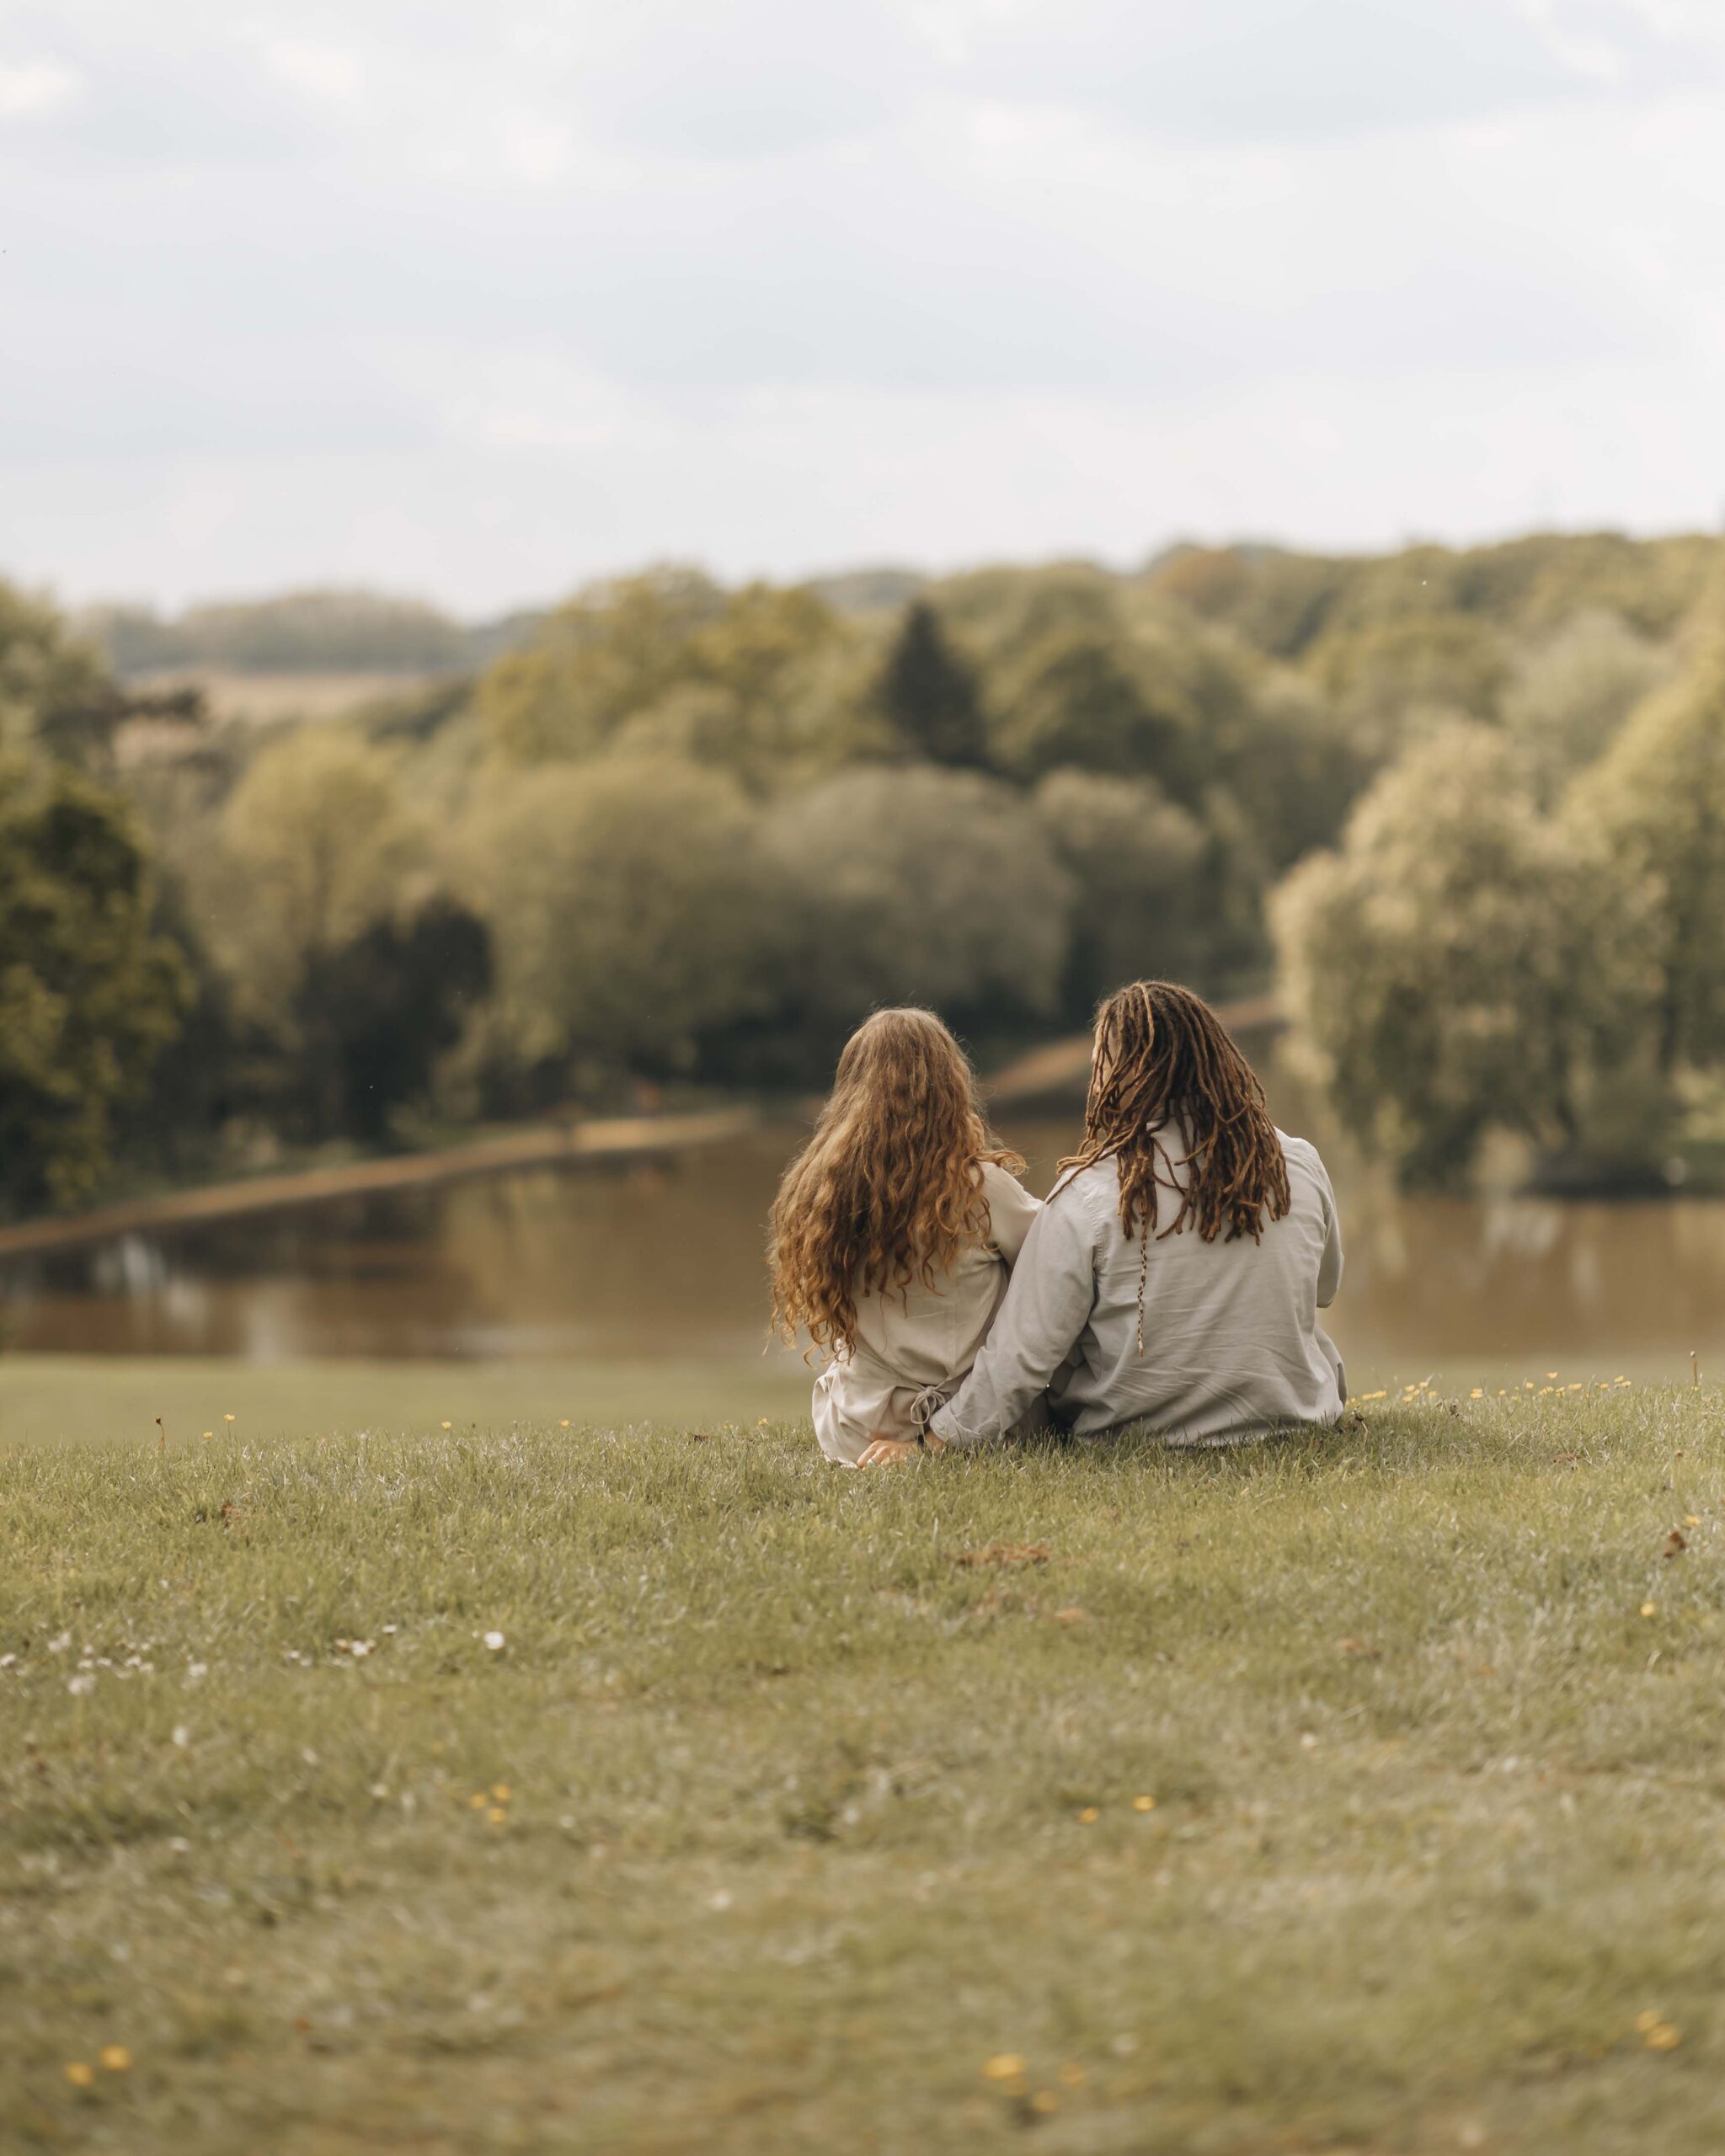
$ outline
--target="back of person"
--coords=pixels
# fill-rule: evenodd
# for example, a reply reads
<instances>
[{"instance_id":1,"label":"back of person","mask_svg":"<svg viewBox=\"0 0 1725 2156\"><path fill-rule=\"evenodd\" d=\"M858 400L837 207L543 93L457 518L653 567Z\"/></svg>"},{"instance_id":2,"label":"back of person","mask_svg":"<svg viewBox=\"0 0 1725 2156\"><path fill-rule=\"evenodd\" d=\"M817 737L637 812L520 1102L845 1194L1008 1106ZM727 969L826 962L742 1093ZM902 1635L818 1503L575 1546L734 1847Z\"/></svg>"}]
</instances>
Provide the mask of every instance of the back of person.
<instances>
[{"instance_id":1,"label":"back of person","mask_svg":"<svg viewBox=\"0 0 1725 2156\"><path fill-rule=\"evenodd\" d=\"M1142 1419L1174 1444L1220 1442L1274 1428L1333 1422L1346 1399L1342 1362L1316 1320L1340 1284L1343 1254L1333 1194L1316 1150L1274 1126L1261 1085L1213 1011L1192 992L1167 982L1138 982L1111 996L1099 1010L1084 1139L1033 1228L996 1322L964 1385L928 1423L928 1445L969 1447L1009 1437L1038 1402L1081 1437Z\"/></svg>"},{"instance_id":2,"label":"back of person","mask_svg":"<svg viewBox=\"0 0 1725 2156\"><path fill-rule=\"evenodd\" d=\"M1335 1201L1320 1158L1308 1142L1277 1131L1288 1173L1289 1210L1263 1225L1261 1240L1205 1238L1185 1229L1145 1244L1121 1231L1119 1167L1111 1158L1077 1171L1050 1203L1089 1244L1094 1294L1087 1325L1048 1387L1053 1415L1081 1437L1130 1420L1146 1420L1177 1443L1220 1442L1263 1427L1332 1420L1346 1394L1340 1358L1317 1320L1340 1282L1341 1257ZM1183 1191L1191 1174L1185 1133L1173 1132L1168 1149L1168 1184Z\"/></svg>"},{"instance_id":3,"label":"back of person","mask_svg":"<svg viewBox=\"0 0 1725 2156\"><path fill-rule=\"evenodd\" d=\"M1039 1209L1016 1178L1021 1162L992 1138L977 1106L974 1075L956 1041L933 1014L914 1009L877 1012L857 1031L842 1054L834 1088L809 1146L786 1172L773 1212L772 1262L775 1324L788 1338L802 1331L830 1358L814 1385L812 1416L826 1457L851 1466L881 1437L913 1440L969 1371L1005 1293L1010 1270Z\"/></svg>"}]
</instances>

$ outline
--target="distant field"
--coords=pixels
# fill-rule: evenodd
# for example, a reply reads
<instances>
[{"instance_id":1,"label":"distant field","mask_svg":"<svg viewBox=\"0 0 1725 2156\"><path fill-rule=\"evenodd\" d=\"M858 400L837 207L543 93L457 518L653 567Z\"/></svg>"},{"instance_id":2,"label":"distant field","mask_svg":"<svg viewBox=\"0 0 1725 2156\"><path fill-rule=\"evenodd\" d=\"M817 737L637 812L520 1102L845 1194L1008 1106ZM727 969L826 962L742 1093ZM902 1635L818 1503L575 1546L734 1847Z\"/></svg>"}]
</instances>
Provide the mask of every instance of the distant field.
<instances>
[{"instance_id":1,"label":"distant field","mask_svg":"<svg viewBox=\"0 0 1725 2156\"><path fill-rule=\"evenodd\" d=\"M216 1435L151 1446L26 1444L0 1461L0 2147L198 2156L541 2152L985 2152L1281 2156L1319 2150L1710 2156L1725 2143L1725 1796L1717 1728L1725 1668L1725 1484L1718 1392L1620 1388L1492 1401L1384 1401L1314 1440L1184 1456L1130 1438L1097 1451L1028 1449L857 1476L824 1469L803 1423L625 1431L556 1396L524 1428L496 1406L470 1430L417 1371L388 1403L350 1372L350 1409L285 1372L271 1409L218 1366Z\"/></svg>"},{"instance_id":2,"label":"distant field","mask_svg":"<svg viewBox=\"0 0 1725 2156\"><path fill-rule=\"evenodd\" d=\"M291 718L318 719L337 716L360 705L389 697L411 694L447 678L446 675L422 670L269 673L207 667L163 669L132 676L127 686L138 691L166 691L185 687L201 688L215 719L272 723Z\"/></svg>"}]
</instances>

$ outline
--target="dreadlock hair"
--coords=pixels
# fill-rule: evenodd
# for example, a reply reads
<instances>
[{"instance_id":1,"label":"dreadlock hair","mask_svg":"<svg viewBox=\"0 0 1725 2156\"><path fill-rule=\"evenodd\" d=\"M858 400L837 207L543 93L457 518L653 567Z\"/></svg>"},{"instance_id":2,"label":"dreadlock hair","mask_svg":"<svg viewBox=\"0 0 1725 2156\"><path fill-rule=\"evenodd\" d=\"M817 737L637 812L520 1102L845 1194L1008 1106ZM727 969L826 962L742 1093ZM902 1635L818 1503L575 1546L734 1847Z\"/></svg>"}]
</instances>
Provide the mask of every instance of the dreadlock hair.
<instances>
[{"instance_id":1,"label":"dreadlock hair","mask_svg":"<svg viewBox=\"0 0 1725 2156\"><path fill-rule=\"evenodd\" d=\"M963 1245L987 1236L990 1212L977 1171L985 1161L1021 1172L1023 1160L996 1139L980 1108L974 1071L958 1041L937 1016L918 1007L876 1011L853 1034L841 1055L834 1085L809 1144L785 1171L772 1211L771 1252L774 1328L789 1340L802 1326L816 1345L846 1350L855 1343L857 1291L905 1290L916 1277L932 1292Z\"/></svg>"},{"instance_id":2,"label":"dreadlock hair","mask_svg":"<svg viewBox=\"0 0 1725 2156\"><path fill-rule=\"evenodd\" d=\"M1211 1008L1197 995L1172 983L1140 980L1120 990L1098 1006L1083 1144L1060 1168L1076 1171L1111 1156L1119 1162L1120 1215L1126 1240L1141 1235L1143 1248L1139 1288L1138 1346L1143 1353L1143 1309L1150 1243L1194 1226L1203 1241L1261 1238L1265 1214L1273 1221L1287 1214L1290 1201L1285 1158L1268 1110L1263 1086ZM1183 1126L1188 1149L1177 1164L1191 1171L1183 1188L1172 1174L1164 1136L1171 1123ZM1159 1188L1179 1198L1172 1219L1159 1228Z\"/></svg>"}]
</instances>

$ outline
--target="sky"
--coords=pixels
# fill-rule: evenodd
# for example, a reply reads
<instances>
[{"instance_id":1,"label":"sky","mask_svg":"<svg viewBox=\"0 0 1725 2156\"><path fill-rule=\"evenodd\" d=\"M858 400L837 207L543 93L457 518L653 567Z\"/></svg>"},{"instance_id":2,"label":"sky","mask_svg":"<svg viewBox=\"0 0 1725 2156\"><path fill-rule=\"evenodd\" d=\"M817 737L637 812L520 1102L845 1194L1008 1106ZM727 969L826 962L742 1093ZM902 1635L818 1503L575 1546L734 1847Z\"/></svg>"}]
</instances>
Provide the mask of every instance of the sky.
<instances>
[{"instance_id":1,"label":"sky","mask_svg":"<svg viewBox=\"0 0 1725 2156\"><path fill-rule=\"evenodd\" d=\"M122 595L164 605L313 584L373 584L478 615L558 596L586 579L655 560L698 561L724 577L1082 554L1128 566L1181 536L1363 549L1425 536L1465 542L1536 528L1717 529L1725 503L1725 0L0 0L0 573L72 602Z\"/></svg>"}]
</instances>

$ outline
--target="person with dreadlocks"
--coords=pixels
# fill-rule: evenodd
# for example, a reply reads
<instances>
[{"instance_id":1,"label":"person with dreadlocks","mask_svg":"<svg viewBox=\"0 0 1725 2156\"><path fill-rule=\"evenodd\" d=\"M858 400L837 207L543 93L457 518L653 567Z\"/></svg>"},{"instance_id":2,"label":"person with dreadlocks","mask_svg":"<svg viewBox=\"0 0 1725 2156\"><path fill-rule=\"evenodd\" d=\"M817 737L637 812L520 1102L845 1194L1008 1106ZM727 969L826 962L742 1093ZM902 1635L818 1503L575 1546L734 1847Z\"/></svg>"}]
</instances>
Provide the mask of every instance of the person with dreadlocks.
<instances>
[{"instance_id":1,"label":"person with dreadlocks","mask_svg":"<svg viewBox=\"0 0 1725 2156\"><path fill-rule=\"evenodd\" d=\"M1045 1396L1051 1417L1081 1438L1142 1419L1175 1444L1222 1443L1278 1427L1328 1424L1340 1414L1347 1393L1340 1357L1316 1319L1339 1288L1343 1261L1334 1194L1315 1148L1274 1128L1260 1082L1213 1011L1194 993L1167 982L1140 981L1118 991L1099 1009L1083 1139L1028 1235L997 1318L964 1382L932 1417L919 1446L884 1431L860 1454L861 1465L891 1465L927 1449L983 1444L1020 1428Z\"/></svg>"},{"instance_id":2,"label":"person with dreadlocks","mask_svg":"<svg viewBox=\"0 0 1725 2156\"><path fill-rule=\"evenodd\" d=\"M813 1418L820 1446L830 1460L852 1467L878 1435L916 1450L929 1416L966 1375L1006 1292L1008 1274L1039 1207L1017 1177L1024 1162L993 1137L978 1104L974 1072L957 1040L934 1013L915 1007L876 1011L850 1038L810 1143L786 1171L772 1212L771 1256L774 1326L788 1341L802 1332L830 1358L814 1385Z\"/></svg>"}]
</instances>

